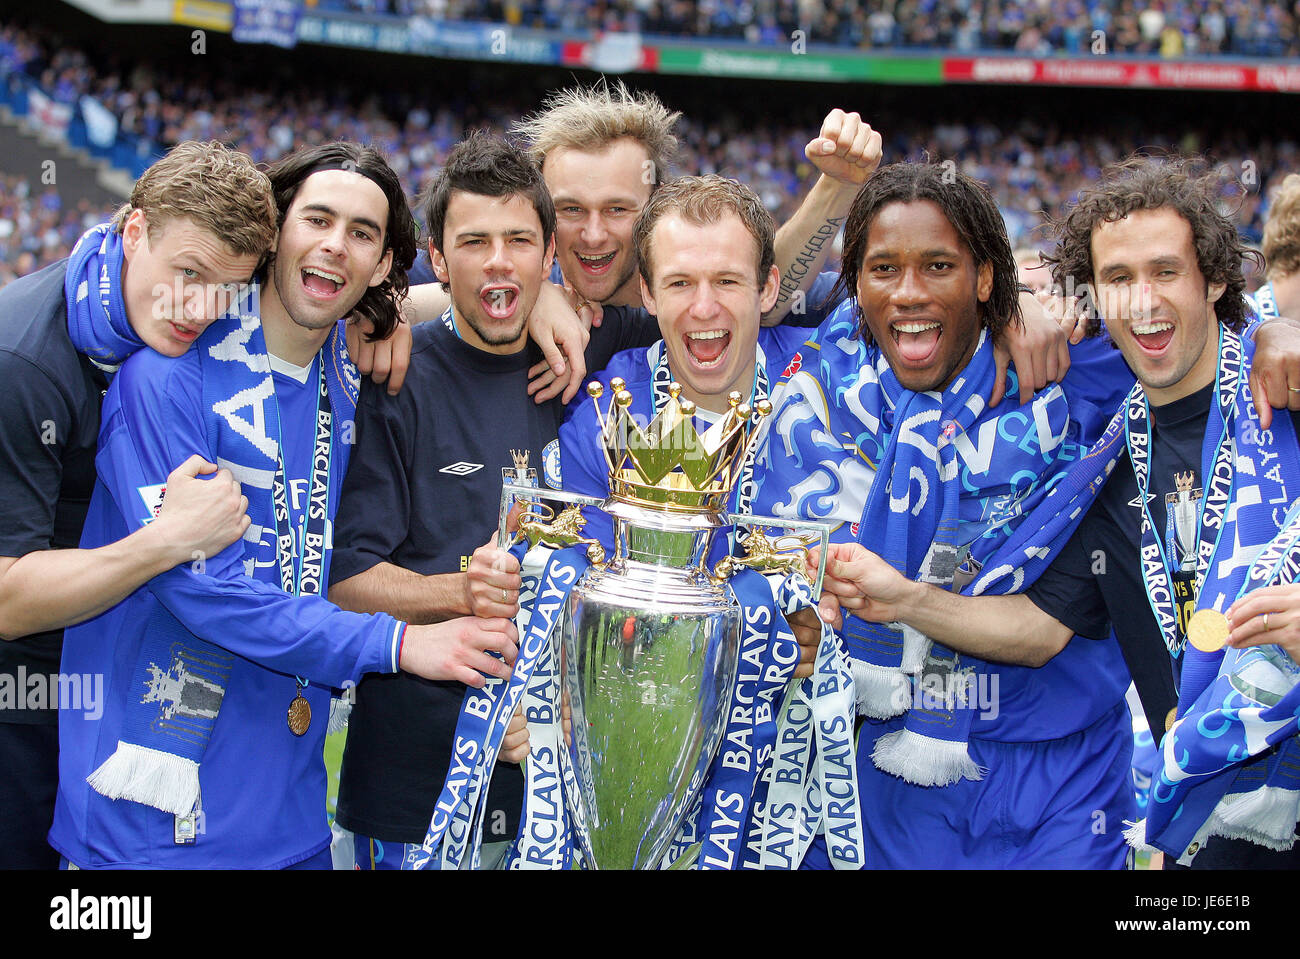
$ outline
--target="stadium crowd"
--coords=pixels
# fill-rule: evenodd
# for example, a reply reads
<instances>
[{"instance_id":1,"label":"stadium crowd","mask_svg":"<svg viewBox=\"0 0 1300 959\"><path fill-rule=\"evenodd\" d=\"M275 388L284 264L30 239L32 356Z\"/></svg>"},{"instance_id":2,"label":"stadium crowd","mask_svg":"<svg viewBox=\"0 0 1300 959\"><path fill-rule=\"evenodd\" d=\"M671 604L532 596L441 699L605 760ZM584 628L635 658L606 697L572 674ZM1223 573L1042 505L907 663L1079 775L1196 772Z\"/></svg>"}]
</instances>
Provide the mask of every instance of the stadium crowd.
<instances>
[{"instance_id":1,"label":"stadium crowd","mask_svg":"<svg viewBox=\"0 0 1300 959\"><path fill-rule=\"evenodd\" d=\"M88 94L117 115L121 130L149 138L159 154L180 141L218 139L238 147L259 163L271 163L295 147L347 138L381 147L412 197L439 170L450 148L470 129L483 128L499 133L537 105L526 97L482 103L462 93L441 97L433 108L418 94L396 90L382 97L358 86L328 88L306 79L289 87L257 86L218 74L176 73L148 63L99 65L85 52L65 45L51 32L7 26L0 28L0 72L22 71L58 102L73 103ZM1006 115L956 118L875 117L886 132L886 157L952 159L962 171L987 184L998 201L1014 244L1035 245L1035 231L1107 163L1140 147L1207 153L1241 173L1244 197L1229 197L1244 236L1258 243L1267 213L1267 196L1285 172L1300 167L1295 139L1284 136L1251 141L1217 128L1162 130L1150 123L1095 128L1026 118L1011 124ZM679 128L678 172L726 175L750 184L781 223L793 213L796 197L813 172L801 150L809 134L806 123L785 123L713 111L707 123L690 120L704 111L690 110ZM0 241L5 275L20 274L59 256L47 214L39 237L22 232L13 242ZM62 246L77 233L70 210L57 230Z\"/></svg>"},{"instance_id":2,"label":"stadium crowd","mask_svg":"<svg viewBox=\"0 0 1300 959\"><path fill-rule=\"evenodd\" d=\"M688 39L733 40L772 46L789 45L794 30L803 30L809 42L867 49L1011 50L1034 55L1095 52L1095 31L1104 33L1108 52L1166 57L1214 54L1281 57L1299 54L1296 5L1255 0L996 0L984 3L971 0L801 0L571 0L317 0L319 8L454 20L477 20L552 30L634 32Z\"/></svg>"},{"instance_id":3,"label":"stadium crowd","mask_svg":"<svg viewBox=\"0 0 1300 959\"><path fill-rule=\"evenodd\" d=\"M34 184L28 177L0 174L0 286L65 256L85 230L111 216L112 210L99 208L84 198L67 205L56 187Z\"/></svg>"}]
</instances>

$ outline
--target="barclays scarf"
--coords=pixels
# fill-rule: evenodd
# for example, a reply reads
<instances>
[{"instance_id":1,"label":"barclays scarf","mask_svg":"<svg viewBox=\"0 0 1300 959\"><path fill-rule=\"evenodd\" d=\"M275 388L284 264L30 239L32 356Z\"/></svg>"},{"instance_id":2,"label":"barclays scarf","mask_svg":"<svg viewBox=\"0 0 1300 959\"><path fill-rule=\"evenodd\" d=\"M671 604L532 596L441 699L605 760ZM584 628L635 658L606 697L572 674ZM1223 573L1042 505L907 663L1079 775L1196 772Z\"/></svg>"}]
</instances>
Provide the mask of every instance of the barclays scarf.
<instances>
[{"instance_id":1,"label":"barclays scarf","mask_svg":"<svg viewBox=\"0 0 1300 959\"><path fill-rule=\"evenodd\" d=\"M1296 740L1296 712L1300 708L1299 669L1277 645L1203 652L1189 645L1185 648L1177 720L1164 738L1152 781L1147 821L1129 834L1175 856L1183 856L1213 835L1248 839L1276 849L1290 848L1300 810L1300 753ZM1196 608L1224 611L1236 598L1267 585L1300 582L1300 449L1290 416L1275 416L1270 431L1260 430L1248 381L1254 344L1223 327L1220 336L1217 387L1207 423L1202 473L1207 490L1206 512L1217 487L1225 489L1228 503L1211 525ZM1230 457L1216 456L1225 434L1230 438Z\"/></svg>"}]
</instances>

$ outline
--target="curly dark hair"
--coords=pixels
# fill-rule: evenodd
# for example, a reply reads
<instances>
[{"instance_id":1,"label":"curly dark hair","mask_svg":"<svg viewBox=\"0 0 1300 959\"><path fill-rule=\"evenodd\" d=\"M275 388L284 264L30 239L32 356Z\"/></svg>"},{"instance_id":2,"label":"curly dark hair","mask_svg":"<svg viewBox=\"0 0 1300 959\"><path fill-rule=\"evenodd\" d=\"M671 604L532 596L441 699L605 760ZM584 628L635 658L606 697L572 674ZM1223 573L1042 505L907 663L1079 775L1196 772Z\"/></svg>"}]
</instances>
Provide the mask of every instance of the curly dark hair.
<instances>
[{"instance_id":1,"label":"curly dark hair","mask_svg":"<svg viewBox=\"0 0 1300 959\"><path fill-rule=\"evenodd\" d=\"M1251 312L1244 295L1243 261L1249 259L1263 267L1263 257L1247 245L1228 216L1219 211L1218 202L1229 179L1227 171L1213 167L1203 157L1134 155L1104 168L1097 186L1083 190L1062 218L1054 222L1057 247L1043 258L1051 267L1055 289L1069 293L1071 289L1093 289L1095 281L1091 250L1092 233L1103 222L1116 222L1134 211L1172 209L1191 225L1198 267L1208 285L1222 283L1226 289L1214 306L1217 319L1237 333L1243 329ZM1101 332L1101 320L1095 295L1082 307L1088 311L1087 330L1091 337Z\"/></svg>"},{"instance_id":2,"label":"curly dark hair","mask_svg":"<svg viewBox=\"0 0 1300 959\"><path fill-rule=\"evenodd\" d=\"M354 318L370 320L374 327L369 340L382 340L391 335L400 320L400 304L409 289L408 272L414 261L417 246L418 228L411 213L399 178L378 150L349 141L335 141L296 151L272 165L267 173L272 185L278 213L277 227L281 225L300 187L312 174L325 170L347 170L365 176L381 188L388 202L388 219L384 232L384 251L393 250L391 270L383 282L366 290L352 312Z\"/></svg>"},{"instance_id":3,"label":"curly dark hair","mask_svg":"<svg viewBox=\"0 0 1300 959\"><path fill-rule=\"evenodd\" d=\"M957 170L953 161L912 163L901 162L882 167L867 179L855 197L845 223L842 256L842 273L829 301L855 293L868 245L870 225L878 212L889 203L931 200L941 209L973 257L977 268L988 262L992 267L993 285L988 301L976 304L980 322L996 338L1009 323L1022 324L1018 295L1018 272L1002 216L992 196L982 184ZM856 307L860 334L870 336L860 305Z\"/></svg>"}]
</instances>

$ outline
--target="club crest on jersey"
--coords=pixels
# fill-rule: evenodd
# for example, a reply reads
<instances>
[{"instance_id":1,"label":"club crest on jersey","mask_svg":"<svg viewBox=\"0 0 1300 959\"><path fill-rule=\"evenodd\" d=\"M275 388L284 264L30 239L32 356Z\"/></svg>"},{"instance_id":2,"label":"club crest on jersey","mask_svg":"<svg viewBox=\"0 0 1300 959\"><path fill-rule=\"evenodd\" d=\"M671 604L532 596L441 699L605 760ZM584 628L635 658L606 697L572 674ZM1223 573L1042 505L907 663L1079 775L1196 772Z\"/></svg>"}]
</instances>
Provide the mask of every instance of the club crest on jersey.
<instances>
[{"instance_id":1,"label":"club crest on jersey","mask_svg":"<svg viewBox=\"0 0 1300 959\"><path fill-rule=\"evenodd\" d=\"M155 520L159 516L166 489L166 483L138 487L137 492L143 502L148 515L141 520L142 524L147 525Z\"/></svg>"},{"instance_id":2,"label":"club crest on jersey","mask_svg":"<svg viewBox=\"0 0 1300 959\"><path fill-rule=\"evenodd\" d=\"M559 440L555 439L546 445L542 453L543 477L548 487L555 489L562 489Z\"/></svg>"},{"instance_id":3,"label":"club crest on jersey","mask_svg":"<svg viewBox=\"0 0 1300 959\"><path fill-rule=\"evenodd\" d=\"M852 536L857 537L859 532L860 523L856 521L850 524L850 532Z\"/></svg>"},{"instance_id":4,"label":"club crest on jersey","mask_svg":"<svg viewBox=\"0 0 1300 959\"><path fill-rule=\"evenodd\" d=\"M785 369L782 374L782 378L787 378L795 374L801 369L802 363L802 357L801 352L796 352Z\"/></svg>"}]
</instances>

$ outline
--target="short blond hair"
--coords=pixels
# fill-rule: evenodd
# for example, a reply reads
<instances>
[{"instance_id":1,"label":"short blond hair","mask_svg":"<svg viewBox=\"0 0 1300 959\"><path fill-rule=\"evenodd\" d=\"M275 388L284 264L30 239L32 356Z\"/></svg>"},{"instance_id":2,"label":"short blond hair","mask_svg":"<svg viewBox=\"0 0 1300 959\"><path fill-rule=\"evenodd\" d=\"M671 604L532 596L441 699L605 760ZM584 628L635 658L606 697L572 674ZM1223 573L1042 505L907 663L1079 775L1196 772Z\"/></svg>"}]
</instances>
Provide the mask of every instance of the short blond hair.
<instances>
[{"instance_id":1,"label":"short blond hair","mask_svg":"<svg viewBox=\"0 0 1300 959\"><path fill-rule=\"evenodd\" d=\"M264 255L276 236L277 213L270 181L246 154L228 148L218 142L184 141L147 169L135 184L127 204L118 210L112 223L119 234L133 210L143 210L150 239L172 219L183 218L212 234L238 255Z\"/></svg>"},{"instance_id":2,"label":"short blond hair","mask_svg":"<svg viewBox=\"0 0 1300 959\"><path fill-rule=\"evenodd\" d=\"M523 140L530 156L540 167L549 153L558 148L597 152L618 139L628 138L642 144L654 166L656 185L666 181L676 152L677 140L672 130L682 113L670 110L651 92L632 93L621 80L612 84L603 80L590 87L575 87L552 94L544 103L543 110L516 122L510 130L513 135Z\"/></svg>"},{"instance_id":3,"label":"short blond hair","mask_svg":"<svg viewBox=\"0 0 1300 959\"><path fill-rule=\"evenodd\" d=\"M1262 250L1267 263L1267 277L1271 280L1286 277L1300 269L1300 174L1288 174L1273 196L1263 234Z\"/></svg>"},{"instance_id":4,"label":"short blond hair","mask_svg":"<svg viewBox=\"0 0 1300 959\"><path fill-rule=\"evenodd\" d=\"M703 176L685 176L674 179L653 194L638 219L633 230L633 242L638 256L640 273L648 286L653 286L651 259L651 243L654 227L664 217L675 214L690 223L701 226L717 223L728 214L735 215L755 240L757 279L761 289L775 261L774 242L776 227L774 218L753 190L737 181L712 174Z\"/></svg>"}]
</instances>

